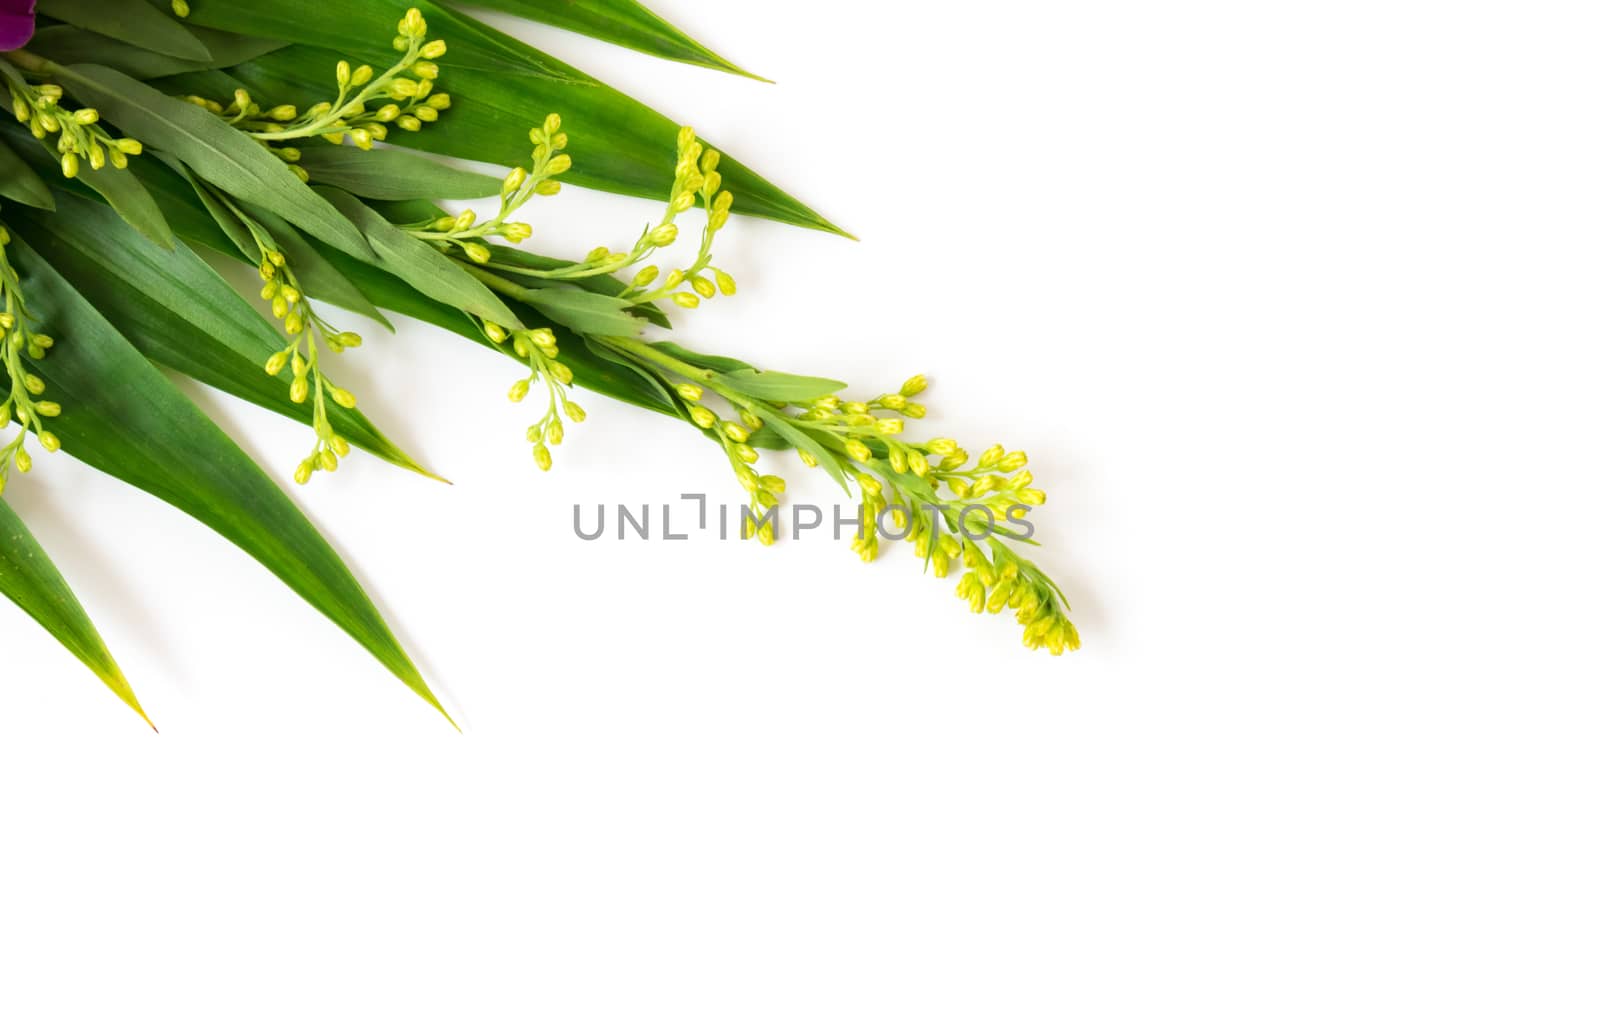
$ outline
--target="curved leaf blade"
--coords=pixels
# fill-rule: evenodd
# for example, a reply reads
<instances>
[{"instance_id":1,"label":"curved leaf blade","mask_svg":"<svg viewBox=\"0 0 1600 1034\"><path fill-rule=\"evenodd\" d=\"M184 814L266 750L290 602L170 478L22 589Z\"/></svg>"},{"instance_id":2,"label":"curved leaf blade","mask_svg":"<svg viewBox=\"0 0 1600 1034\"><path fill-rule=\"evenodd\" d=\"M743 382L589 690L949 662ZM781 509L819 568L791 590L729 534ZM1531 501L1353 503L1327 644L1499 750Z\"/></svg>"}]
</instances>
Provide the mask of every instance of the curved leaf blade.
<instances>
[{"instance_id":1,"label":"curved leaf blade","mask_svg":"<svg viewBox=\"0 0 1600 1034\"><path fill-rule=\"evenodd\" d=\"M364 0L273 0L269 3L240 3L235 0L190 0L189 23L251 36L322 45L336 39L347 56L371 63L377 69L394 63L394 51L388 48L400 17L408 7L418 8L428 23L429 38L446 40L454 67L481 69L498 75L513 74L562 78L569 69L471 17L448 10L429 0L412 0L392 5Z\"/></svg>"},{"instance_id":2,"label":"curved leaf blade","mask_svg":"<svg viewBox=\"0 0 1600 1034\"><path fill-rule=\"evenodd\" d=\"M48 187L36 171L6 143L0 141L0 196L30 207L51 210L54 206L54 199Z\"/></svg>"},{"instance_id":3,"label":"curved leaf blade","mask_svg":"<svg viewBox=\"0 0 1600 1034\"><path fill-rule=\"evenodd\" d=\"M528 158L528 130L548 113L560 113L570 131L573 169L562 178L574 185L664 201L675 169L678 123L570 67L571 79L557 80L491 73L449 65L446 55L439 85L456 100L449 111L419 133L391 134L389 143L430 152L505 166L524 164ZM294 46L228 70L255 96L303 106L321 99L327 89L306 71L332 65L338 55L312 47ZM847 236L845 231L727 154L718 167L735 198L734 211ZM185 90L180 79L171 86Z\"/></svg>"},{"instance_id":4,"label":"curved leaf blade","mask_svg":"<svg viewBox=\"0 0 1600 1034\"><path fill-rule=\"evenodd\" d=\"M351 195L336 188L322 187L318 191L364 234L385 268L418 290L437 300L505 327L516 327L518 321L501 300L458 265L435 248L403 231Z\"/></svg>"},{"instance_id":5,"label":"curved leaf blade","mask_svg":"<svg viewBox=\"0 0 1600 1034\"><path fill-rule=\"evenodd\" d=\"M377 610L338 555L294 505L247 455L163 376L17 234L11 245L31 309L61 342L38 371L64 409L51 423L66 450L90 465L151 494L195 517L248 553L355 640L432 707L449 718Z\"/></svg>"},{"instance_id":6,"label":"curved leaf blade","mask_svg":"<svg viewBox=\"0 0 1600 1034\"><path fill-rule=\"evenodd\" d=\"M309 145L302 148L299 164L310 175L312 183L337 187L359 197L383 201L434 199L474 199L498 196L502 181L493 177L449 166L414 151L385 147L367 151L341 146Z\"/></svg>"},{"instance_id":7,"label":"curved leaf blade","mask_svg":"<svg viewBox=\"0 0 1600 1034\"><path fill-rule=\"evenodd\" d=\"M152 723L98 632L63 577L21 520L4 501L0 499L0 593L13 601L104 682L107 687L153 728Z\"/></svg>"},{"instance_id":8,"label":"curved leaf blade","mask_svg":"<svg viewBox=\"0 0 1600 1034\"><path fill-rule=\"evenodd\" d=\"M151 5L135 2L104 3L100 0L39 0L38 12L67 24L162 55L197 62L205 62L211 59L211 52L187 27Z\"/></svg>"},{"instance_id":9,"label":"curved leaf blade","mask_svg":"<svg viewBox=\"0 0 1600 1034\"><path fill-rule=\"evenodd\" d=\"M139 180L128 170L119 170L109 166L96 171L86 165L81 167L75 180L79 189L87 188L98 194L128 223L149 239L164 248L172 248L175 238L160 209ZM0 130L18 149L16 153L34 169L57 180L61 179L54 152L34 139L18 125L0 122Z\"/></svg>"},{"instance_id":10,"label":"curved leaf blade","mask_svg":"<svg viewBox=\"0 0 1600 1034\"><path fill-rule=\"evenodd\" d=\"M172 253L162 252L121 223L105 206L65 193L59 199L60 219L12 218L13 223L36 250L150 360L254 404L309 425L311 408L289 400L290 372L271 377L262 369L268 358L283 347L281 335L208 264L182 243ZM327 414L336 431L357 447L404 469L436 478L380 432L360 411L331 406Z\"/></svg>"},{"instance_id":11,"label":"curved leaf blade","mask_svg":"<svg viewBox=\"0 0 1600 1034\"><path fill-rule=\"evenodd\" d=\"M446 0L452 7L477 6L515 15L618 45L653 56L765 81L715 53L635 0L588 0L579 4L566 0L471 0L470 4Z\"/></svg>"},{"instance_id":12,"label":"curved leaf blade","mask_svg":"<svg viewBox=\"0 0 1600 1034\"><path fill-rule=\"evenodd\" d=\"M211 55L205 60L188 60L154 52L126 41L69 25L53 25L39 29L28 42L29 51L61 64L92 63L106 65L140 80L226 67L244 62L289 45L282 41L260 39L193 27L189 31L200 39Z\"/></svg>"},{"instance_id":13,"label":"curved leaf blade","mask_svg":"<svg viewBox=\"0 0 1600 1034\"><path fill-rule=\"evenodd\" d=\"M285 163L211 113L195 105L168 96L113 69L98 65L76 65L55 70L70 82L70 89L129 135L170 152L201 177L243 201L262 207L339 249L370 262L375 258L362 235L290 171Z\"/></svg>"}]
</instances>

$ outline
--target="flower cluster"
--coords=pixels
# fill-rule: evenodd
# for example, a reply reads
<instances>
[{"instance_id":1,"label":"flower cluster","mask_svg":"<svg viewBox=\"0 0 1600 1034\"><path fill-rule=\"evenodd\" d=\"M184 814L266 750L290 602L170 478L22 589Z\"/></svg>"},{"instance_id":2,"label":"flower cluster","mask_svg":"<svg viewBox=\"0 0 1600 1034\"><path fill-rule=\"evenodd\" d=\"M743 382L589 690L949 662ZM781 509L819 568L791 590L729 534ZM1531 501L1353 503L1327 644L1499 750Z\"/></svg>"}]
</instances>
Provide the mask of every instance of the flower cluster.
<instances>
[{"instance_id":1,"label":"flower cluster","mask_svg":"<svg viewBox=\"0 0 1600 1034\"><path fill-rule=\"evenodd\" d=\"M99 122L99 113L93 108L69 109L61 105L62 89L54 84L29 84L8 64L0 63L6 77L16 120L27 126L35 138L42 141L55 134L54 150L59 156L62 174L68 178L76 177L85 162L93 170L102 169L108 164L117 169L127 168L128 156L142 153L142 144L135 139L114 137Z\"/></svg>"},{"instance_id":2,"label":"flower cluster","mask_svg":"<svg viewBox=\"0 0 1600 1034\"><path fill-rule=\"evenodd\" d=\"M317 437L313 450L297 467L293 475L296 482L305 485L316 471L335 471L340 458L349 453L349 443L334 431L328 418L327 400L346 410L357 406L354 394L335 385L322 371L318 339L336 352L361 345L361 337L353 332L337 330L315 312L280 250L265 248L258 272L263 282L261 297L271 304L273 315L282 321L290 344L269 358L264 370L276 378L287 365L292 376L289 398L298 405L310 400L313 406L313 429Z\"/></svg>"},{"instance_id":3,"label":"flower cluster","mask_svg":"<svg viewBox=\"0 0 1600 1034\"><path fill-rule=\"evenodd\" d=\"M328 417L327 401L347 410L358 404L354 394L334 384L323 372L319 345L325 344L336 352L360 346L363 340L354 332L337 330L316 312L282 251L269 231L225 194L202 185L214 202L228 210L249 233L253 241L258 274L263 283L259 296L270 305L273 316L282 322L289 343L265 362L265 373L276 378L287 368L291 371L290 398L297 406L310 401L313 407L312 426L317 438L312 452L298 465L293 475L296 482L305 485L316 471L334 471L351 449L347 440L335 432Z\"/></svg>"},{"instance_id":4,"label":"flower cluster","mask_svg":"<svg viewBox=\"0 0 1600 1034\"><path fill-rule=\"evenodd\" d=\"M498 266L484 241L498 238L515 245L531 236L532 226L513 217L533 196L554 196L561 188L558 177L573 167L559 114L551 114L529 133L533 147L531 167L514 167L503 180L498 215L481 221L472 210L407 227L409 232L449 253L456 249L470 262L490 269L505 268L531 278L560 282L616 274L650 260L658 250L672 245L679 239L678 217L702 204L708 214L698 252L690 266L663 271L657 264L643 267L632 278L622 297L637 306L668 300L684 308L693 308L720 293L731 296L738 288L732 276L711 264L714 237L727 223L733 202L732 193L721 189L720 153L704 147L690 126L679 129L675 174L664 215L646 228L626 252L598 246L580 262L545 270Z\"/></svg>"},{"instance_id":5,"label":"flower cluster","mask_svg":"<svg viewBox=\"0 0 1600 1034\"><path fill-rule=\"evenodd\" d=\"M32 468L32 460L25 447L29 432L48 453L60 448L60 440L44 426L44 418L59 416L61 409L58 403L39 398L46 389L45 382L22 366L23 355L35 360L43 359L55 342L48 335L32 331L30 317L23 302L19 277L4 249L10 242L9 232L0 225L0 361L9 384L8 394L0 401L0 428L6 428L14 419L22 429L10 442L0 446L0 494L4 490L11 468L25 474Z\"/></svg>"},{"instance_id":6,"label":"flower cluster","mask_svg":"<svg viewBox=\"0 0 1600 1034\"><path fill-rule=\"evenodd\" d=\"M558 177L572 168L572 160L564 151L568 143L568 135L561 131L561 116L551 113L540 125L530 130L529 137L533 146L530 167L513 167L503 179L499 197L499 212L494 218L480 221L473 210L467 209L458 214L405 227L412 235L433 245L448 254L455 250L472 263L487 266L492 264L493 254L483 242L497 237L515 245L533 234L529 223L514 220L513 216L534 196L554 196L562 189Z\"/></svg>"},{"instance_id":7,"label":"flower cluster","mask_svg":"<svg viewBox=\"0 0 1600 1034\"><path fill-rule=\"evenodd\" d=\"M507 290L518 287L493 275L500 271L531 279L561 282L613 274L639 264L679 239L678 218L702 202L708 215L698 254L689 267L671 270L664 276L655 264L638 271L621 295L619 304L632 308L669 298L683 308L697 308L702 298L734 294L738 287L729 273L712 266L712 244L718 230L726 226L733 199L721 186L718 152L706 149L688 126L679 131L674 179L664 216L646 229L627 253L597 247L582 262L546 269L499 262L486 241L499 239L515 245L531 236L532 226L514 217L534 196L553 196L562 189L558 177L572 168L560 115L552 113L528 134L533 145L529 167L513 167L502 180L497 216L481 221L471 209L403 227L410 234L464 263L483 281ZM565 395L572 382L571 370L559 360L556 338L548 329L530 330L480 322L490 342L510 349L528 364L528 376L512 384L510 399L521 403L537 383L546 385L548 402L544 415L527 429L537 465L548 471L553 460L549 448L564 441L563 415L575 422L584 420L584 410ZM743 439L726 438L735 432L722 432L731 455L738 455Z\"/></svg>"},{"instance_id":8,"label":"flower cluster","mask_svg":"<svg viewBox=\"0 0 1600 1034\"><path fill-rule=\"evenodd\" d=\"M772 545L777 532L770 513L787 487L782 478L758 472L757 433L767 435L766 442L793 445L805 466L825 468L844 484L853 481L863 494L859 528L851 547L867 563L877 559L882 541L907 541L936 577L945 578L960 565L966 566L957 593L978 612L1012 610L1024 628L1023 643L1060 653L1079 645L1063 594L1036 566L1017 555L1008 542L1033 542L1028 513L1047 499L1034 485L1026 454L994 444L974 459L951 438L906 441L907 421L926 416L926 407L914 399L928 387L925 376L910 377L899 390L862 401L848 401L831 394L795 402L791 395L828 382L782 375L769 382L748 374L741 379L695 361L693 354L627 338L603 338L602 344L657 372L683 399L687 418L719 443L751 500L743 519L743 536ZM737 419L723 418L712 408L713 396L735 412Z\"/></svg>"},{"instance_id":9,"label":"flower cluster","mask_svg":"<svg viewBox=\"0 0 1600 1034\"><path fill-rule=\"evenodd\" d=\"M297 164L300 154L288 141L320 138L337 145L349 142L362 149L370 149L375 141L386 140L391 125L408 132L417 132L451 106L449 94L432 92L440 70L435 61L446 53L447 45L443 40L427 40L427 23L418 9L412 7L400 21L393 47L404 54L394 65L379 73L369 65L340 60L334 68L337 93L334 100L317 103L303 112L288 104L265 107L241 88L227 104L196 95L185 99L210 111L270 147L304 179L306 174Z\"/></svg>"},{"instance_id":10,"label":"flower cluster","mask_svg":"<svg viewBox=\"0 0 1600 1034\"><path fill-rule=\"evenodd\" d=\"M548 403L544 415L527 428L527 439L532 445L533 456L541 470L548 471L554 461L549 447L560 445L564 440L565 428L562 415L576 423L584 422L587 414L581 406L567 397L567 389L573 382L572 370L557 358L559 353L555 334L548 328L509 331L491 322L484 322L484 332L494 344L503 345L509 340L512 351L528 365L528 376L514 383L508 393L511 402L522 403L536 384L543 383L546 387Z\"/></svg>"}]
</instances>

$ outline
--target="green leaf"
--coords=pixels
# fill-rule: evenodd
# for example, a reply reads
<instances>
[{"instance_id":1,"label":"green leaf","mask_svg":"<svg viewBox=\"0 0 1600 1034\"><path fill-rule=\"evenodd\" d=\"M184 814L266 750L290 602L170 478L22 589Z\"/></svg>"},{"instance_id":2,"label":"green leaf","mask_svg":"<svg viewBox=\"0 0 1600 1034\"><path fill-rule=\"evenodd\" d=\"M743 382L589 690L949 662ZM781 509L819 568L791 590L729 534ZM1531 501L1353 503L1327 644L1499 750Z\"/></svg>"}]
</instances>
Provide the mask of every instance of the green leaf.
<instances>
[{"instance_id":1,"label":"green leaf","mask_svg":"<svg viewBox=\"0 0 1600 1034\"><path fill-rule=\"evenodd\" d=\"M570 133L573 169L562 178L574 185L665 201L673 179L679 124L574 69L566 69L575 79L555 80L492 73L451 65L453 51L442 59L439 88L448 92L456 102L437 121L416 133L391 132L390 144L504 166L526 165L529 159L528 130L550 112L561 114ZM296 45L229 70L254 96L304 106L323 99L329 90L314 70L333 66L339 55ZM726 188L735 195L734 211L846 235L844 231L726 154L719 166ZM183 79L167 84L176 92L188 92Z\"/></svg>"},{"instance_id":2,"label":"green leaf","mask_svg":"<svg viewBox=\"0 0 1600 1034\"><path fill-rule=\"evenodd\" d=\"M146 722L150 721L126 679L81 605L60 573L20 519L8 505L0 500L0 593L13 601L81 661Z\"/></svg>"},{"instance_id":3,"label":"green leaf","mask_svg":"<svg viewBox=\"0 0 1600 1034\"><path fill-rule=\"evenodd\" d=\"M627 303L621 299L584 290L575 286L528 288L474 268L474 273L481 278L492 277L495 288L504 295L529 305L581 335L599 337L609 336L636 337L643 331L645 319L629 314Z\"/></svg>"},{"instance_id":4,"label":"green leaf","mask_svg":"<svg viewBox=\"0 0 1600 1034\"><path fill-rule=\"evenodd\" d=\"M77 65L56 70L76 96L93 106L128 135L171 152L200 177L241 200L262 207L324 241L365 261L376 259L361 234L290 171L286 164L252 139L201 107L170 97L113 69L96 65Z\"/></svg>"},{"instance_id":5,"label":"green leaf","mask_svg":"<svg viewBox=\"0 0 1600 1034\"><path fill-rule=\"evenodd\" d=\"M140 80L232 66L287 46L286 42L260 39L198 28L189 29L211 53L209 59L197 61L160 54L125 41L68 25L54 25L39 29L28 43L29 51L61 64L94 63L114 68ZM231 96L231 89L220 96Z\"/></svg>"},{"instance_id":6,"label":"green leaf","mask_svg":"<svg viewBox=\"0 0 1600 1034\"><path fill-rule=\"evenodd\" d=\"M450 5L483 7L520 16L662 58L760 79L716 54L634 0L478 0L468 3L446 0Z\"/></svg>"},{"instance_id":7,"label":"green leaf","mask_svg":"<svg viewBox=\"0 0 1600 1034\"><path fill-rule=\"evenodd\" d=\"M518 321L501 300L462 268L435 248L400 229L351 195L336 188L323 187L318 192L364 233L383 266L417 290L443 303L509 328L516 328Z\"/></svg>"},{"instance_id":8,"label":"green leaf","mask_svg":"<svg viewBox=\"0 0 1600 1034\"><path fill-rule=\"evenodd\" d=\"M548 287L553 284L567 283L593 293L619 299L629 287L628 282L612 275L599 275L568 281L555 281L537 276L536 272L565 268L574 264L572 259L555 259L501 245L490 245L491 261L484 267L524 287L536 289ZM623 311L642 318L659 327L670 330L671 324L666 313L654 303L640 304L631 300Z\"/></svg>"},{"instance_id":9,"label":"green leaf","mask_svg":"<svg viewBox=\"0 0 1600 1034\"><path fill-rule=\"evenodd\" d=\"M674 406L663 402L652 385L635 374L595 355L597 348L545 312L511 299L507 303L523 325L531 327L550 327L556 335L561 358L574 372L575 382L582 388L604 394L635 406L675 416L681 415ZM498 347L489 342L466 314L412 289L408 284L381 270L327 250L324 255L381 307L434 325L521 362L511 350L509 343Z\"/></svg>"},{"instance_id":10,"label":"green leaf","mask_svg":"<svg viewBox=\"0 0 1600 1034\"><path fill-rule=\"evenodd\" d=\"M63 193L58 218L12 218L12 223L56 271L62 274L148 359L262 407L310 425L312 408L289 401L290 371L271 377L262 369L268 358L285 347L281 334L204 261L182 243L171 253L159 250L120 222L106 206ZM330 406L327 414L335 430L355 446L400 467L435 478L386 437L359 411Z\"/></svg>"},{"instance_id":11,"label":"green leaf","mask_svg":"<svg viewBox=\"0 0 1600 1034\"><path fill-rule=\"evenodd\" d=\"M739 359L698 353L669 342L651 342L650 347L685 362L723 374L735 373L755 369L748 362Z\"/></svg>"},{"instance_id":12,"label":"green leaf","mask_svg":"<svg viewBox=\"0 0 1600 1034\"><path fill-rule=\"evenodd\" d=\"M411 0L393 5L369 0L273 0L253 3L234 0L190 0L189 23L232 32L305 44L325 45L335 40L342 55L370 63L376 69L388 68L397 58L390 45L406 7L417 7L428 22L428 38L445 40L449 48L448 58L454 68L475 68L496 75L519 74L526 76L561 77L569 72L561 64L471 17L447 10L428 0ZM325 93L331 93L333 62L316 65Z\"/></svg>"},{"instance_id":13,"label":"green leaf","mask_svg":"<svg viewBox=\"0 0 1600 1034\"><path fill-rule=\"evenodd\" d=\"M54 207L54 200L48 187L40 176L7 144L0 142L0 196L34 208L49 210Z\"/></svg>"},{"instance_id":14,"label":"green leaf","mask_svg":"<svg viewBox=\"0 0 1600 1034\"><path fill-rule=\"evenodd\" d=\"M568 281L552 281L533 274L568 267L574 264L573 260L548 257L505 245L487 244L492 258L483 268L526 288L543 288L555 283L565 282L591 292L615 298L620 297L630 286L628 282L613 275L601 274ZM450 213L430 201L414 201L377 203L373 206L384 218L397 225L414 225L434 220ZM626 312L642 317L657 326L670 329L671 324L665 313L656 304L634 304L627 307Z\"/></svg>"},{"instance_id":15,"label":"green leaf","mask_svg":"<svg viewBox=\"0 0 1600 1034\"><path fill-rule=\"evenodd\" d=\"M213 193L212 189L196 180L186 167L170 156L160 155L164 162L182 177L217 228L221 230L237 251L237 256L258 266L264 257L256 240L237 213L226 205ZM222 253L228 254L225 246Z\"/></svg>"},{"instance_id":16,"label":"green leaf","mask_svg":"<svg viewBox=\"0 0 1600 1034\"><path fill-rule=\"evenodd\" d=\"M502 182L494 177L454 168L412 151L390 148L362 151L354 147L322 145L309 145L302 148L301 166L310 174L312 182L338 187L356 196L379 200L444 199L473 199L497 196Z\"/></svg>"},{"instance_id":17,"label":"green leaf","mask_svg":"<svg viewBox=\"0 0 1600 1034\"><path fill-rule=\"evenodd\" d=\"M818 465L843 489L847 496L851 494L850 482L837 458L827 449L800 428L787 420L777 419L774 414L758 410L758 414L765 418L762 431L769 430L795 448L807 452L818 461Z\"/></svg>"},{"instance_id":18,"label":"green leaf","mask_svg":"<svg viewBox=\"0 0 1600 1034\"><path fill-rule=\"evenodd\" d=\"M742 370L717 373L717 380L738 393L775 403L806 402L845 390L849 386L844 382L830 379L801 376L771 371Z\"/></svg>"},{"instance_id":19,"label":"green leaf","mask_svg":"<svg viewBox=\"0 0 1600 1034\"><path fill-rule=\"evenodd\" d=\"M445 713L375 607L339 557L274 483L213 423L126 340L18 235L13 238L14 262L23 273L23 291L35 316L63 343L37 368L63 412L50 422L66 450L92 466L148 492L197 518L250 554L357 641L430 705Z\"/></svg>"},{"instance_id":20,"label":"green leaf","mask_svg":"<svg viewBox=\"0 0 1600 1034\"><path fill-rule=\"evenodd\" d=\"M171 248L175 238L160 209L137 178L128 170L118 170L109 166L96 171L84 164L73 181L74 189L88 189L99 195L128 223L148 238L164 248ZM0 124L0 132L13 142L18 155L51 183L59 183L64 181L53 151L33 138L21 127L4 119Z\"/></svg>"},{"instance_id":21,"label":"green leaf","mask_svg":"<svg viewBox=\"0 0 1600 1034\"><path fill-rule=\"evenodd\" d=\"M156 53L195 62L208 62L212 56L207 47L181 23L151 6L129 0L107 3L102 0L38 0L38 12L66 23Z\"/></svg>"}]
</instances>

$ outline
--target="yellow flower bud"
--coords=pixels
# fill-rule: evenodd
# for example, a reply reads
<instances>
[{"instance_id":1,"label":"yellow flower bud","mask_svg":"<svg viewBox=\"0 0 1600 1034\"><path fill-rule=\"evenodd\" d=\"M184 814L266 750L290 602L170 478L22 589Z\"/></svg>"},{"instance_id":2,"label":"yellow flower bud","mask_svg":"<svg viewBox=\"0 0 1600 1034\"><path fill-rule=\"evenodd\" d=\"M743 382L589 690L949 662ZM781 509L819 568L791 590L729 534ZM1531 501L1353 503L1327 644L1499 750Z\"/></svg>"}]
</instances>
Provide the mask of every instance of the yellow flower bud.
<instances>
[{"instance_id":1,"label":"yellow flower bud","mask_svg":"<svg viewBox=\"0 0 1600 1034\"><path fill-rule=\"evenodd\" d=\"M736 282L732 276L720 270L714 271L716 284L722 293L727 296L731 296L735 294L737 290L737 286Z\"/></svg>"}]
</instances>

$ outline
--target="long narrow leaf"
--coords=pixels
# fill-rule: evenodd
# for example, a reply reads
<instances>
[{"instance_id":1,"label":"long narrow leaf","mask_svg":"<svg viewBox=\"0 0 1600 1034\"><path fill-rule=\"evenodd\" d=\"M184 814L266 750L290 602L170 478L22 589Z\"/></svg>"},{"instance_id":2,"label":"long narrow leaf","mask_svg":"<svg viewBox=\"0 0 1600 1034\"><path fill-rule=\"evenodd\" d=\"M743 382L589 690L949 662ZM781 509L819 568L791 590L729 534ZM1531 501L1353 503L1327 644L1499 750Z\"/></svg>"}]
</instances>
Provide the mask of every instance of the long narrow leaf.
<instances>
[{"instance_id":1,"label":"long narrow leaf","mask_svg":"<svg viewBox=\"0 0 1600 1034\"><path fill-rule=\"evenodd\" d=\"M364 0L271 0L267 2L239 2L235 0L190 0L190 23L253 36L326 46L336 40L342 57L366 61L379 68L392 64L396 55L388 46L407 7L417 7L428 21L429 37L447 42L450 58L456 67L480 69L498 75L512 74L560 78L569 73L561 64L470 17L443 8L429 0L410 0L392 5ZM317 66L325 74L332 73L332 63Z\"/></svg>"},{"instance_id":2,"label":"long narrow leaf","mask_svg":"<svg viewBox=\"0 0 1600 1034\"><path fill-rule=\"evenodd\" d=\"M36 316L62 342L38 370L64 411L51 422L65 449L90 465L158 497L203 522L244 550L350 635L435 709L445 712L363 590L336 553L271 480L231 440L161 374L19 236L13 238L14 261L23 274L23 292Z\"/></svg>"},{"instance_id":3,"label":"long narrow leaf","mask_svg":"<svg viewBox=\"0 0 1600 1034\"><path fill-rule=\"evenodd\" d=\"M83 165L75 178L78 188L91 190L99 195L129 224L163 248L170 248L175 239L159 208L138 179L127 170L119 170L109 166L98 170ZM52 148L43 146L21 127L0 119L0 131L15 149L15 153L37 171L58 183L62 178Z\"/></svg>"},{"instance_id":4,"label":"long narrow leaf","mask_svg":"<svg viewBox=\"0 0 1600 1034\"><path fill-rule=\"evenodd\" d=\"M559 321L522 303L508 302L510 308L527 327L550 327L557 337L562 360L573 370L576 384L639 407L677 416L679 411L668 401L664 401L645 378L596 356L585 341ZM514 358L509 346L491 345L462 311L420 293L401 280L377 268L357 262L330 250L324 254L381 307L434 325Z\"/></svg>"},{"instance_id":5,"label":"long narrow leaf","mask_svg":"<svg viewBox=\"0 0 1600 1034\"><path fill-rule=\"evenodd\" d=\"M345 146L306 145L299 163L310 175L312 183L338 187L360 197L377 200L470 199L492 197L498 194L502 182L497 178L449 166L414 151L395 148L383 148L367 151Z\"/></svg>"},{"instance_id":6,"label":"long narrow leaf","mask_svg":"<svg viewBox=\"0 0 1600 1034\"><path fill-rule=\"evenodd\" d=\"M34 208L49 210L55 205L50 190L38 173L14 150L4 142L0 140L0 196Z\"/></svg>"},{"instance_id":7,"label":"long narrow leaf","mask_svg":"<svg viewBox=\"0 0 1600 1034\"><path fill-rule=\"evenodd\" d=\"M364 233L386 269L430 297L505 327L515 327L518 321L498 297L438 250L395 226L351 195L336 188L323 187L317 189Z\"/></svg>"},{"instance_id":8,"label":"long narrow leaf","mask_svg":"<svg viewBox=\"0 0 1600 1034\"><path fill-rule=\"evenodd\" d=\"M185 26L165 13L149 5L135 2L106 3L101 0L38 0L39 13L85 30L163 55L198 62L207 62L212 56L208 48Z\"/></svg>"},{"instance_id":9,"label":"long narrow leaf","mask_svg":"<svg viewBox=\"0 0 1600 1034\"><path fill-rule=\"evenodd\" d=\"M528 130L551 111L563 115L574 169L562 178L574 184L627 195L664 200L673 178L679 123L570 67L571 80L556 80L490 73L449 64L449 54L441 62L440 88L451 95L455 103L438 121L415 133L394 132L389 139L391 143L444 155L510 166L529 162ZM310 70L331 66L338 55L298 45L231 68L228 72L262 102L308 105L324 98L328 89ZM725 187L734 194L736 212L841 234L845 232L735 159L725 155L719 167ZM158 84L174 92L194 92L187 77Z\"/></svg>"},{"instance_id":10,"label":"long narrow leaf","mask_svg":"<svg viewBox=\"0 0 1600 1034\"><path fill-rule=\"evenodd\" d=\"M170 152L202 178L242 200L263 207L335 247L368 261L375 259L363 236L327 203L290 172L284 163L203 108L167 96L113 69L97 65L76 65L58 69L68 88L129 135Z\"/></svg>"},{"instance_id":11,"label":"long narrow leaf","mask_svg":"<svg viewBox=\"0 0 1600 1034\"><path fill-rule=\"evenodd\" d=\"M662 58L760 79L723 58L634 0L473 0L463 3L458 0L445 0L452 7L483 7L527 18Z\"/></svg>"},{"instance_id":12,"label":"long narrow leaf","mask_svg":"<svg viewBox=\"0 0 1600 1034\"><path fill-rule=\"evenodd\" d=\"M106 36L70 25L56 25L41 28L28 43L29 51L64 65L91 63L106 65L141 80L182 73L222 68L250 60L288 45L284 41L267 40L198 28L189 30L205 45L211 56L204 60L190 60L154 52L135 45L130 41Z\"/></svg>"},{"instance_id":13,"label":"long narrow leaf","mask_svg":"<svg viewBox=\"0 0 1600 1034\"><path fill-rule=\"evenodd\" d=\"M146 722L150 721L125 677L83 608L60 573L21 520L5 502L0 500L0 593L13 601L83 663Z\"/></svg>"},{"instance_id":14,"label":"long narrow leaf","mask_svg":"<svg viewBox=\"0 0 1600 1034\"><path fill-rule=\"evenodd\" d=\"M59 196L59 218L12 217L12 223L58 272L64 276L148 359L262 407L310 425L311 407L291 403L288 392L291 374L284 370L275 378L264 373L264 363L285 344L278 331L229 286L214 269L181 243L170 253L161 251L125 226L107 207L73 195ZM360 412L331 406L327 414L336 431L356 446L406 470L434 476L388 439Z\"/></svg>"}]
</instances>

